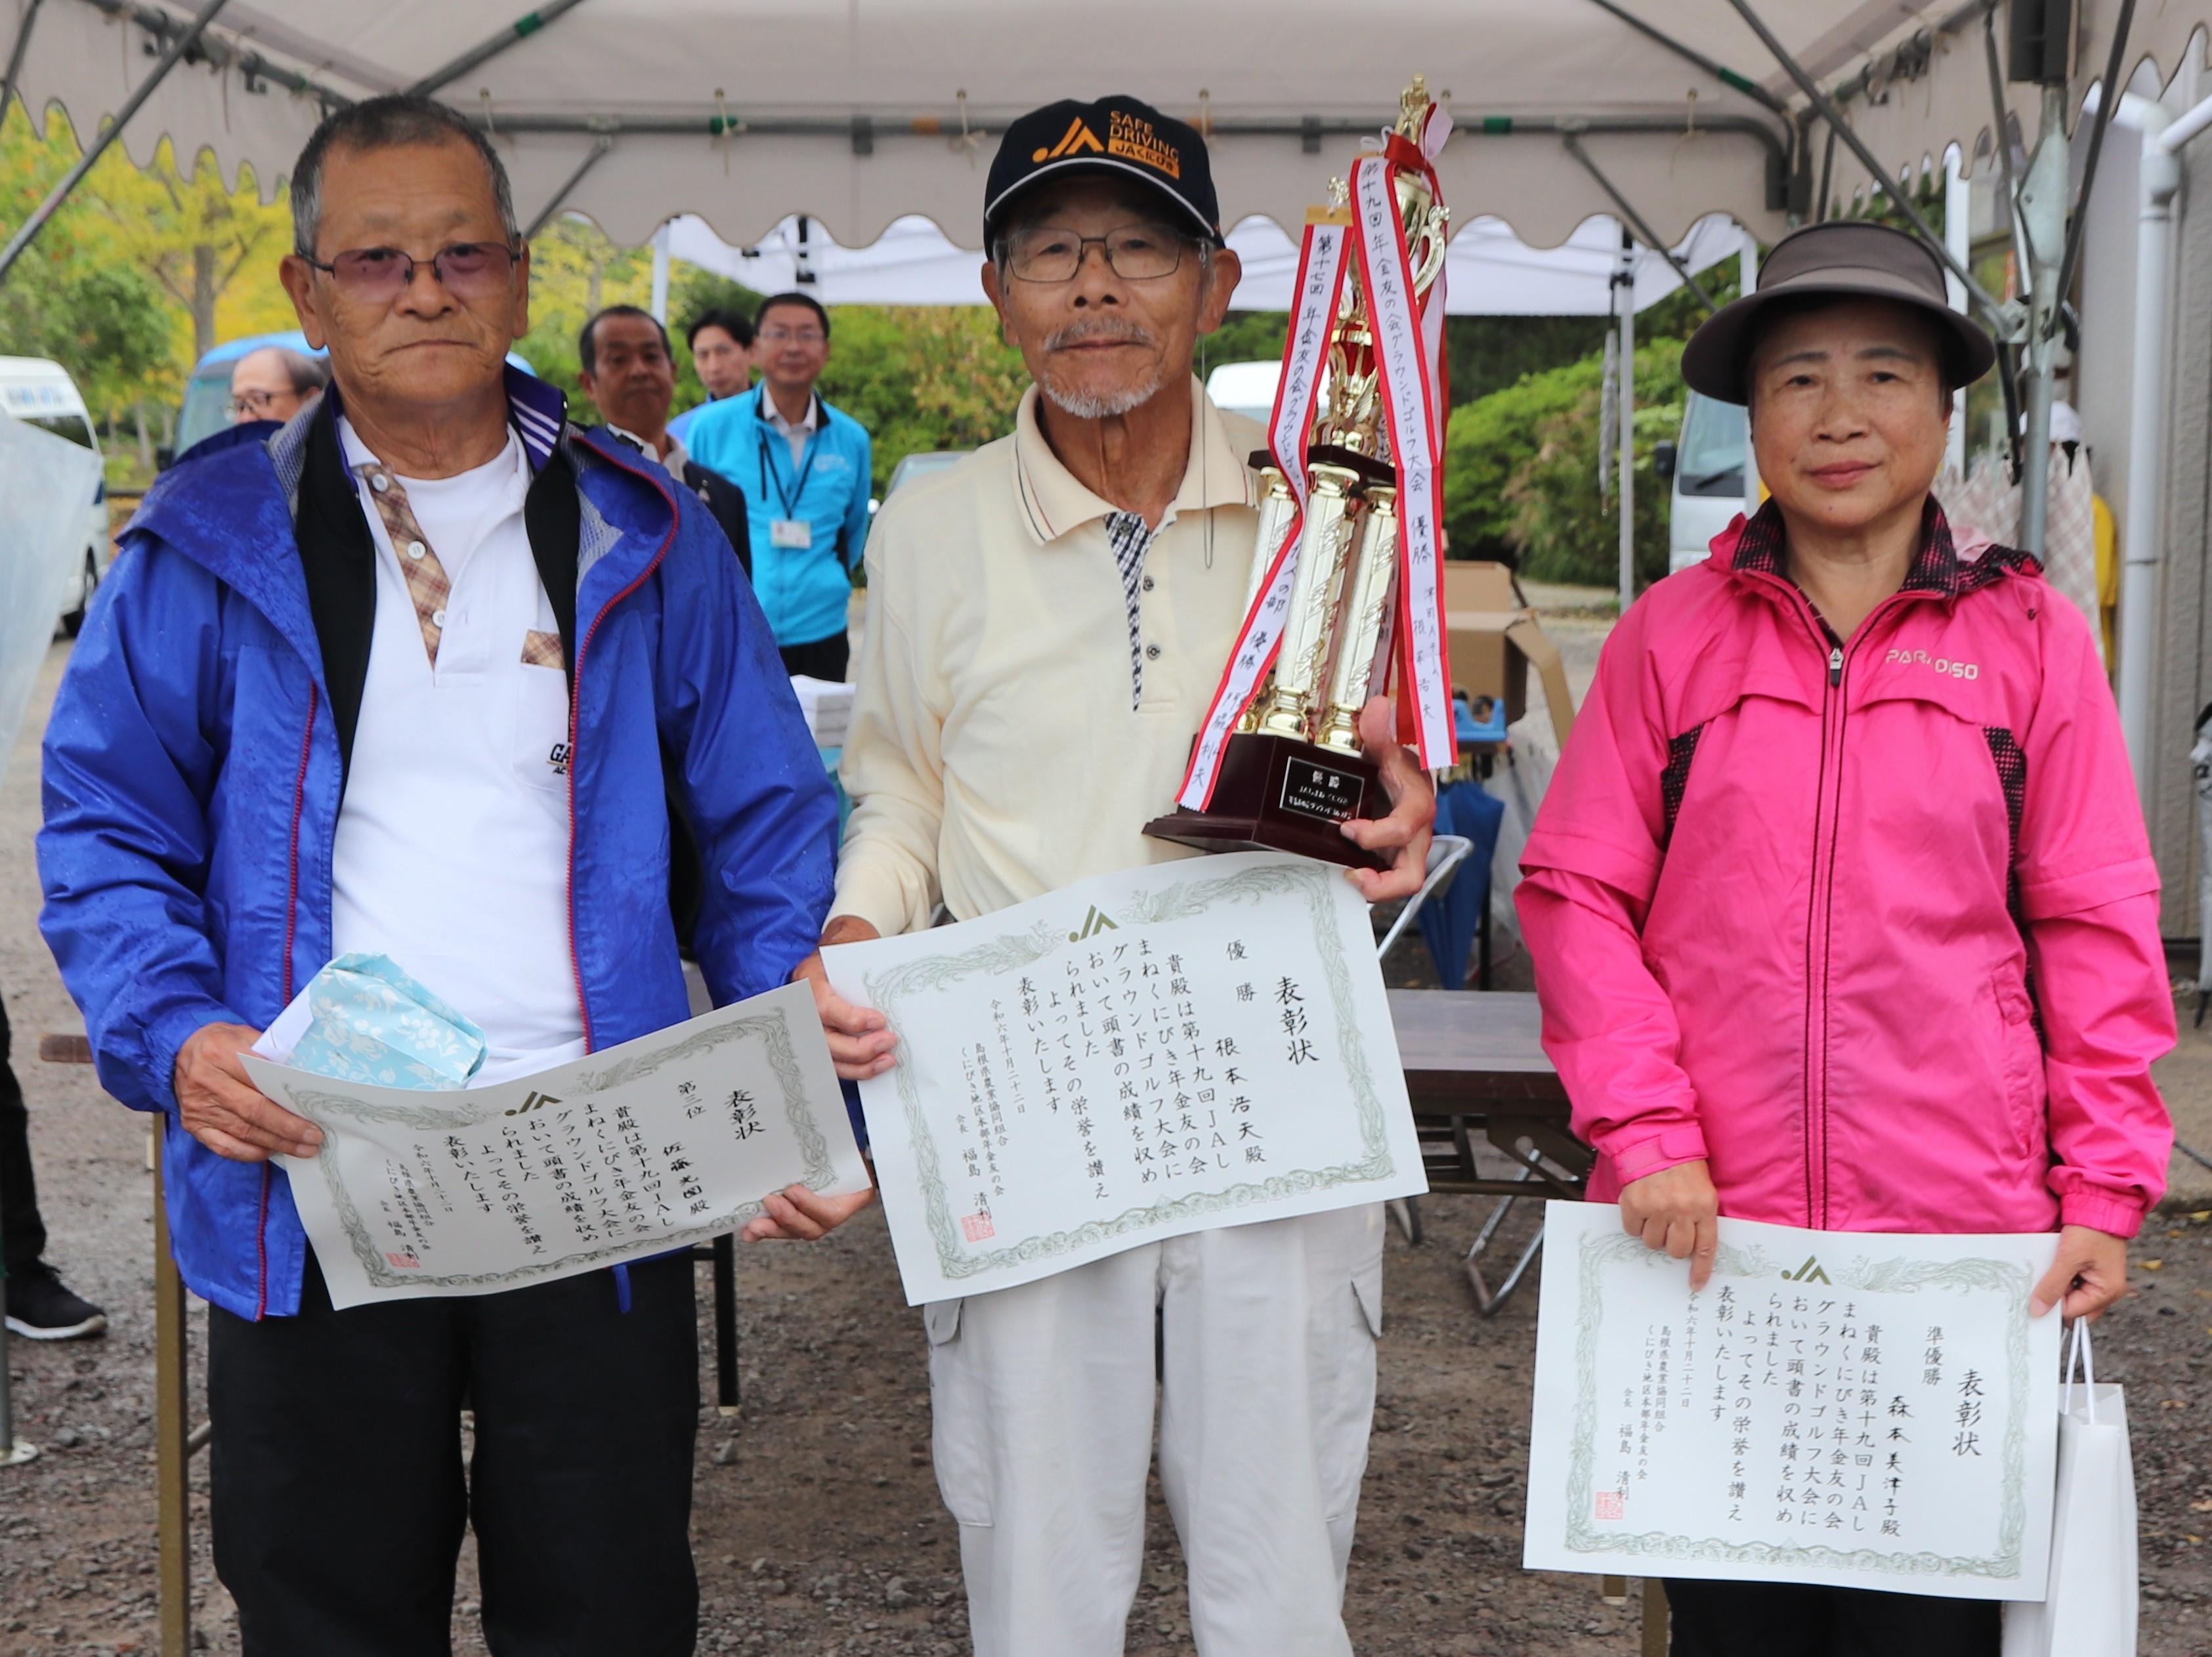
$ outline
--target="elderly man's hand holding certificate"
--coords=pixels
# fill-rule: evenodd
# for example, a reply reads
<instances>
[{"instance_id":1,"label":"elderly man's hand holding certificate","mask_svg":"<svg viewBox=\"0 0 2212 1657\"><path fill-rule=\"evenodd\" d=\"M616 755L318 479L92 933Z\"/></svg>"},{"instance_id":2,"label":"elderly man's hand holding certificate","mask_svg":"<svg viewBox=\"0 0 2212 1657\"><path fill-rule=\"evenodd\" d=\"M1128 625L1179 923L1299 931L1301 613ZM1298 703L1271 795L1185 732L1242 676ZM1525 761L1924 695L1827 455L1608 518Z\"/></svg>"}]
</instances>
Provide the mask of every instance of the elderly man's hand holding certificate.
<instances>
[{"instance_id":1,"label":"elderly man's hand holding certificate","mask_svg":"<svg viewBox=\"0 0 2212 1657\"><path fill-rule=\"evenodd\" d=\"M1091 880L974 922L908 936L830 947L822 954L833 1052L859 1083L908 1299L916 1304L1031 1281L1160 1237L1372 1202L1426 1189L1364 904L1335 868L1295 856L1249 853L1156 865Z\"/></svg>"},{"instance_id":2,"label":"elderly man's hand holding certificate","mask_svg":"<svg viewBox=\"0 0 2212 1657\"><path fill-rule=\"evenodd\" d=\"M243 1063L261 1093L318 1127L323 1142L312 1156L283 1156L294 1197L337 1307L411 1296L485 1294L659 1254L744 1226L763 1211L763 1191L804 1191L807 1202L861 1206L871 1189L805 991L792 984L604 1051L504 1081L481 1082L485 1045L477 1027L380 957L348 956L324 969Z\"/></svg>"}]
</instances>

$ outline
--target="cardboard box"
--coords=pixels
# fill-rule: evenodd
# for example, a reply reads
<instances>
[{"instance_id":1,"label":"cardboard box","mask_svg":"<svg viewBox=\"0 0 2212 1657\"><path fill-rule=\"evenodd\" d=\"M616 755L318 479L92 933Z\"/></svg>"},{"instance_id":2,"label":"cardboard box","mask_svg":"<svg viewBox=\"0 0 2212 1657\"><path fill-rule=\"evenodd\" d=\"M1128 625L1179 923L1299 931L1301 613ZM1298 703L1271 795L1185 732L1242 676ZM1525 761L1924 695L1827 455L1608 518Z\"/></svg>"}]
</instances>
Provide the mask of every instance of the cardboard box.
<instances>
[{"instance_id":1,"label":"cardboard box","mask_svg":"<svg viewBox=\"0 0 2212 1657\"><path fill-rule=\"evenodd\" d=\"M1528 668L1534 664L1542 682L1556 737L1563 747L1575 713L1560 655L1519 594L1509 566L1493 562L1448 560L1443 567L1449 667L1454 687L1474 700L1489 698L1504 702L1509 723L1521 719L1526 712Z\"/></svg>"}]
</instances>

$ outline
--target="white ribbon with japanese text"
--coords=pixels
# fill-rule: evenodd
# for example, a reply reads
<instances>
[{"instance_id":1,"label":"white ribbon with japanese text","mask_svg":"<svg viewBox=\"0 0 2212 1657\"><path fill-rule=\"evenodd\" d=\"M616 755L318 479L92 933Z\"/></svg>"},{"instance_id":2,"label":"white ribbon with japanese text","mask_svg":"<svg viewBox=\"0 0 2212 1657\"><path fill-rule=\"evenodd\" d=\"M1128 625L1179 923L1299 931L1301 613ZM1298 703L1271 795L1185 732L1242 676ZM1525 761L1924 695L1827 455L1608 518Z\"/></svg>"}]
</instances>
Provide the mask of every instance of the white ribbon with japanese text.
<instances>
[{"instance_id":1,"label":"white ribbon with japanese text","mask_svg":"<svg viewBox=\"0 0 2212 1657\"><path fill-rule=\"evenodd\" d=\"M1268 428L1272 461L1289 483L1297 505L1278 546L1255 549L1255 557L1268 558L1267 575L1260 585L1195 742L1178 804L1200 811L1211 801L1225 743L1275 659L1289 606L1309 490L1305 469L1305 446L1346 267L1346 226L1312 222L1306 227L1281 377Z\"/></svg>"},{"instance_id":2,"label":"white ribbon with japanese text","mask_svg":"<svg viewBox=\"0 0 2212 1657\"><path fill-rule=\"evenodd\" d=\"M1352 186L1357 254L1374 332L1374 348L1399 485L1400 549L1398 637L1413 704L1415 743L1425 768L1444 769L1456 761L1448 673L1445 670L1441 559L1441 442L1431 338L1413 295L1410 255L1392 178L1398 167L1388 155L1369 155L1355 162Z\"/></svg>"}]
</instances>

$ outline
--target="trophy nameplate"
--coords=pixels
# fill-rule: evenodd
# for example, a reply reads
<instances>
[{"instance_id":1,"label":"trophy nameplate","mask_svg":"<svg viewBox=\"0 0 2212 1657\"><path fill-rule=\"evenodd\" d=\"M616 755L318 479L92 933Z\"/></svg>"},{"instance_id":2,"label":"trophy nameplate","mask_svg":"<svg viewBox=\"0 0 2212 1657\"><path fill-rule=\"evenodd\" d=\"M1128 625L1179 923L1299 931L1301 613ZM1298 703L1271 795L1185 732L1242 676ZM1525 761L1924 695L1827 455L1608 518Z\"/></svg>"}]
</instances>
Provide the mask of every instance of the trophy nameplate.
<instances>
[{"instance_id":1,"label":"trophy nameplate","mask_svg":"<svg viewBox=\"0 0 2212 1657\"><path fill-rule=\"evenodd\" d=\"M1350 866L1387 868L1392 856L1369 851L1343 836L1340 825L1352 818L1372 819L1388 815L1390 807L1376 765L1358 754L1345 754L1277 733L1249 732L1231 736L1225 747L1213 799L1206 811L1178 810L1146 825L1146 834L1213 852L1257 850L1281 850Z\"/></svg>"}]
</instances>

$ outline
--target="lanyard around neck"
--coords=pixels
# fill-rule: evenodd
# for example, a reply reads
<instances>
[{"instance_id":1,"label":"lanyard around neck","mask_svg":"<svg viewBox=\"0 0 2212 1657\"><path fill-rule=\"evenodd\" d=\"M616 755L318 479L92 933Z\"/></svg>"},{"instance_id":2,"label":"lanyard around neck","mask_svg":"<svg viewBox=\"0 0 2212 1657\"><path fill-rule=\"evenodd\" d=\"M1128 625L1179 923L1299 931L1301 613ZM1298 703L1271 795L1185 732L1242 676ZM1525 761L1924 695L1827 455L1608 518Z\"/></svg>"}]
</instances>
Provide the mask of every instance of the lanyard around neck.
<instances>
[{"instance_id":1,"label":"lanyard around neck","mask_svg":"<svg viewBox=\"0 0 2212 1657\"><path fill-rule=\"evenodd\" d=\"M758 432L763 476L774 486L787 520L797 517L797 503L802 499L817 455L816 441L820 434L820 423L808 435L804 448L804 459L793 487L787 491L775 466L769 440L769 427L766 418L767 389L764 385L757 393L756 417ZM814 407L810 392L810 413ZM780 442L783 441L781 432L777 434Z\"/></svg>"}]
</instances>

